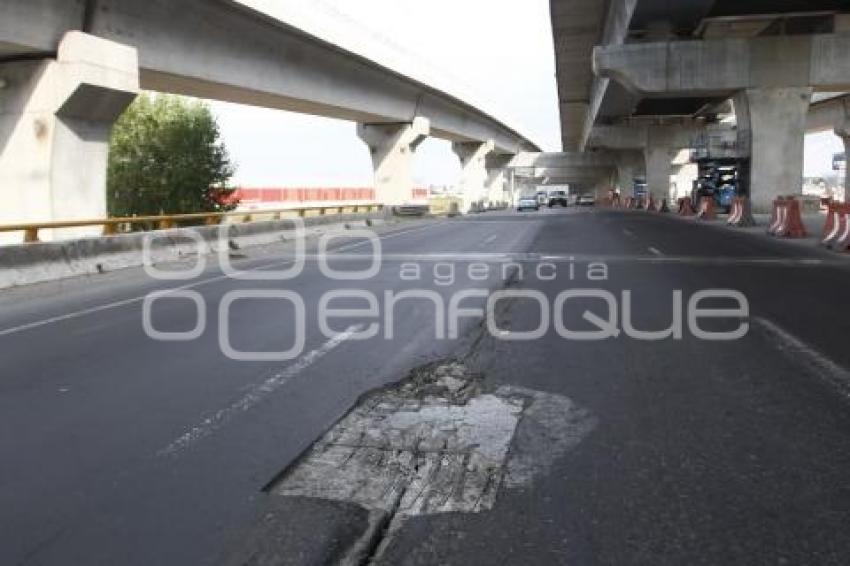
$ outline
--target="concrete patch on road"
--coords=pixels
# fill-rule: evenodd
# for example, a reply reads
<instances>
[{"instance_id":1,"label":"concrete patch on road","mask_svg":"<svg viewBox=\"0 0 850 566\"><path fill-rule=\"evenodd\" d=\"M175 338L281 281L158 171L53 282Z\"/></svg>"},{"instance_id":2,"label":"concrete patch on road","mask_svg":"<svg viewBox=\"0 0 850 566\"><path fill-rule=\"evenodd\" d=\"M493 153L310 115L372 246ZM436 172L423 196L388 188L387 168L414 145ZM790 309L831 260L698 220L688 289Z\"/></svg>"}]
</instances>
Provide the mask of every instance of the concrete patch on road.
<instances>
[{"instance_id":1,"label":"concrete patch on road","mask_svg":"<svg viewBox=\"0 0 850 566\"><path fill-rule=\"evenodd\" d=\"M470 372L462 363L432 364L414 371L407 381L367 395L269 488L273 496L312 498L356 504L385 518L375 526L381 530L365 537L375 542L368 554L375 557L406 519L414 516L454 512L475 513L493 509L501 488L517 488L530 485L534 479L581 442L596 427L597 419L565 397L511 386L500 387L493 392L486 391L480 377ZM365 561L362 556L351 562Z\"/></svg>"},{"instance_id":2,"label":"concrete patch on road","mask_svg":"<svg viewBox=\"0 0 850 566\"><path fill-rule=\"evenodd\" d=\"M367 397L321 439L299 463L286 474L272 492L280 495L313 497L354 502L368 508L379 509L401 516L450 512L474 512L491 508L495 500L508 450L523 409L523 400L481 393L479 380L459 364L450 364L420 372L399 387L382 390Z\"/></svg>"},{"instance_id":3,"label":"concrete patch on road","mask_svg":"<svg viewBox=\"0 0 850 566\"><path fill-rule=\"evenodd\" d=\"M598 419L586 409L580 407L564 396L549 394L514 386L502 386L497 391L497 395L516 398L524 398L526 406L514 438L503 481L504 488L529 487L533 482L535 477L545 474L557 461L573 449L597 427Z\"/></svg>"}]
</instances>

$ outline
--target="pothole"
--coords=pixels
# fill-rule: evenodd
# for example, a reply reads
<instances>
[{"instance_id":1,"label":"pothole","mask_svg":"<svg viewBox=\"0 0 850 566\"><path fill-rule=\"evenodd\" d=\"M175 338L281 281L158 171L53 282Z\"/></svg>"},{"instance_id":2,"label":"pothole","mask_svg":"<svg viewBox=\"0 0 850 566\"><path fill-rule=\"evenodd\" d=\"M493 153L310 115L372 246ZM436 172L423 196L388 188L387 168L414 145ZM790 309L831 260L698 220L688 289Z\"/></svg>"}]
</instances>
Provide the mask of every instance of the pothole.
<instances>
[{"instance_id":1,"label":"pothole","mask_svg":"<svg viewBox=\"0 0 850 566\"><path fill-rule=\"evenodd\" d=\"M368 508L391 512L400 518L413 515L449 512L476 512L493 507L501 480L503 466L524 405L522 399L481 393L479 380L457 363L431 367L420 371L401 385L379 391L368 396L321 439L312 448L271 490L278 495L315 497L356 503Z\"/></svg>"},{"instance_id":2,"label":"pothole","mask_svg":"<svg viewBox=\"0 0 850 566\"><path fill-rule=\"evenodd\" d=\"M405 382L368 394L270 487L272 495L314 498L356 504L383 517L369 536L369 557L408 517L444 513L476 513L492 509L502 488L525 487L581 441L598 423L594 416L565 397L511 386L485 392L481 379L460 362L429 365L414 371Z\"/></svg>"}]
</instances>

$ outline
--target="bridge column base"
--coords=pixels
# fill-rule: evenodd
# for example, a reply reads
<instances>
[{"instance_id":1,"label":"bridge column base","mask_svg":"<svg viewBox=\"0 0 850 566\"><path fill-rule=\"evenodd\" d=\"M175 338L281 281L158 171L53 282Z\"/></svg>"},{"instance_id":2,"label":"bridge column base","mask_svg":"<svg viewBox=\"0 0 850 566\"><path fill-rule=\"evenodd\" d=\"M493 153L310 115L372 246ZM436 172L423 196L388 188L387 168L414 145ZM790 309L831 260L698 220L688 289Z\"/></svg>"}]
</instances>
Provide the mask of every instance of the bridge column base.
<instances>
[{"instance_id":1,"label":"bridge column base","mask_svg":"<svg viewBox=\"0 0 850 566\"><path fill-rule=\"evenodd\" d=\"M755 213L770 212L776 196L800 195L802 188L804 151L804 139L812 88L760 88L741 91L733 98L738 123L739 143L745 152L748 148L751 158L750 177L750 199Z\"/></svg>"},{"instance_id":2,"label":"bridge column base","mask_svg":"<svg viewBox=\"0 0 850 566\"><path fill-rule=\"evenodd\" d=\"M493 204L502 203L509 203L511 199L507 185L507 175L508 171L507 166L515 156L508 154L491 154L486 157L485 163L487 174L486 184L487 190L487 198L489 202Z\"/></svg>"},{"instance_id":3,"label":"bridge column base","mask_svg":"<svg viewBox=\"0 0 850 566\"><path fill-rule=\"evenodd\" d=\"M4 203L0 210L0 223L11 223L100 218L107 214L106 180L109 139L113 124L139 92L139 76L137 54L135 49L79 32L68 32L60 43L55 60L6 62L0 66L0 77L4 85L0 95L0 198ZM98 228L40 231L39 236L42 240L100 234Z\"/></svg>"},{"instance_id":4,"label":"bridge column base","mask_svg":"<svg viewBox=\"0 0 850 566\"><path fill-rule=\"evenodd\" d=\"M843 142L845 150L845 158L850 155L850 99L845 98L842 102L843 112L843 116L839 123L834 125L834 134L841 138ZM850 168L846 168L845 175L845 181L844 202L850 202ZM847 21L850 22L850 17Z\"/></svg>"},{"instance_id":5,"label":"bridge column base","mask_svg":"<svg viewBox=\"0 0 850 566\"><path fill-rule=\"evenodd\" d=\"M842 140L845 148L845 160L850 154L850 129L842 129L835 132ZM845 167L844 202L846 203L850 202L850 167ZM850 127L849 123L847 127Z\"/></svg>"},{"instance_id":6,"label":"bridge column base","mask_svg":"<svg viewBox=\"0 0 850 566\"><path fill-rule=\"evenodd\" d=\"M494 142L492 140L485 142L453 142L453 150L460 159L462 170L458 188L462 196L462 212L466 213L478 211L486 204L488 196L488 174L486 166L486 157L493 152L495 148Z\"/></svg>"},{"instance_id":7,"label":"bridge column base","mask_svg":"<svg viewBox=\"0 0 850 566\"><path fill-rule=\"evenodd\" d=\"M399 206L411 201L414 186L413 175L414 156L417 148L430 135L430 123L427 118L416 117L412 123L390 124L358 124L357 131L359 137L369 148L373 163L375 178L376 201L390 207Z\"/></svg>"},{"instance_id":8,"label":"bridge column base","mask_svg":"<svg viewBox=\"0 0 850 566\"><path fill-rule=\"evenodd\" d=\"M672 162L678 150L662 145L649 145L645 150L647 193L648 198L650 194L657 201L670 197L671 187Z\"/></svg>"},{"instance_id":9,"label":"bridge column base","mask_svg":"<svg viewBox=\"0 0 850 566\"><path fill-rule=\"evenodd\" d=\"M634 184L637 179L646 179L645 157L641 151L629 151L627 150L618 152L616 163L616 169L617 179L616 186L621 195L626 196L633 196Z\"/></svg>"}]
</instances>

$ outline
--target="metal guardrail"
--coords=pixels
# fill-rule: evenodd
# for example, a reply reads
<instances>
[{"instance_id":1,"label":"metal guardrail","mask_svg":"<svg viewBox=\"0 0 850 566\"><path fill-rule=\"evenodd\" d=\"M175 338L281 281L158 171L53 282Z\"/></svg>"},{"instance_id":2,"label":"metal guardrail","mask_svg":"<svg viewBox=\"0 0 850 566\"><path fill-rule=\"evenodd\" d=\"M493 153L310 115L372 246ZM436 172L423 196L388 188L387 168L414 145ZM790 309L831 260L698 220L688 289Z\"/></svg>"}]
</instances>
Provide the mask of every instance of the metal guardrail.
<instances>
[{"instance_id":1,"label":"metal guardrail","mask_svg":"<svg viewBox=\"0 0 850 566\"><path fill-rule=\"evenodd\" d=\"M326 216L330 210L338 214L380 211L384 208L382 204L368 203L355 205L245 211L148 216L121 217L87 220L54 221L0 225L0 233L17 232L24 232L24 243L34 243L39 241L38 234L40 230L64 228L74 228L96 226L103 226L103 236L115 235L126 231L122 227L144 224L153 224L158 229L163 230L177 227L181 222L200 221L207 225L218 225L226 218L240 218L242 223L252 222L257 217L270 217L269 220L279 220L287 216L304 218L312 214L316 216Z\"/></svg>"}]
</instances>

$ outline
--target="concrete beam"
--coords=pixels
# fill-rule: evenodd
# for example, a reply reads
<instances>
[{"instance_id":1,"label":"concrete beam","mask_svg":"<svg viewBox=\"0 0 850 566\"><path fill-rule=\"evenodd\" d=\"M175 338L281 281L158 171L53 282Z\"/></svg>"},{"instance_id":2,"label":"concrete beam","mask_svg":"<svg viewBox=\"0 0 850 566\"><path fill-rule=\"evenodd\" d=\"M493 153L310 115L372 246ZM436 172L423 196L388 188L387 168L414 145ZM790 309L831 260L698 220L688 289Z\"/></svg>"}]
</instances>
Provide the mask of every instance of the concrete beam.
<instances>
[{"instance_id":1,"label":"concrete beam","mask_svg":"<svg viewBox=\"0 0 850 566\"><path fill-rule=\"evenodd\" d=\"M506 153L538 149L534 143L498 119L456 97L298 29L235 0L147 0L97 0L86 24L91 34L138 49L142 88L146 89L318 115L364 123L409 123L418 116L431 120L431 135L460 143L493 140L497 152ZM55 52L62 32L82 28L86 2L62 0L5 0L0 7L0 45L18 46L21 52Z\"/></svg>"},{"instance_id":2,"label":"concrete beam","mask_svg":"<svg viewBox=\"0 0 850 566\"><path fill-rule=\"evenodd\" d=\"M54 220L93 219L106 217L106 178L109 138L113 124L139 92L137 53L135 49L79 32L69 32L61 39L55 59L0 63L0 74L6 85L0 92L0 197L4 205L0 208L0 223L40 222ZM42 239L98 235L98 228L84 228L40 233Z\"/></svg>"},{"instance_id":3,"label":"concrete beam","mask_svg":"<svg viewBox=\"0 0 850 566\"><path fill-rule=\"evenodd\" d=\"M832 131L840 127L847 121L850 116L850 96L844 96L817 103L811 105L808 112L806 129L807 133L815 133L827 131Z\"/></svg>"},{"instance_id":4,"label":"concrete beam","mask_svg":"<svg viewBox=\"0 0 850 566\"><path fill-rule=\"evenodd\" d=\"M514 168L530 168L534 167L557 168L567 168L613 166L615 162L614 157L606 152L555 152L551 153L523 152L513 157L508 166Z\"/></svg>"},{"instance_id":5,"label":"concrete beam","mask_svg":"<svg viewBox=\"0 0 850 566\"><path fill-rule=\"evenodd\" d=\"M539 178L579 179L593 179L608 175L616 168L612 165L610 166L588 167L564 168L535 168L533 176Z\"/></svg>"},{"instance_id":6,"label":"concrete beam","mask_svg":"<svg viewBox=\"0 0 850 566\"><path fill-rule=\"evenodd\" d=\"M376 196L377 201L388 206L398 206L408 202L412 199L413 179L413 160L416 149L429 136L430 126L428 120L423 118L417 118L410 123L394 124L359 124L357 130L358 136L369 148L374 167Z\"/></svg>"},{"instance_id":7,"label":"concrete beam","mask_svg":"<svg viewBox=\"0 0 850 566\"><path fill-rule=\"evenodd\" d=\"M850 59L846 55L850 50L850 33L782 36L698 41L682 41L599 46L593 51L593 69L598 76L615 80L631 91L646 96L713 96L752 88L809 87L825 91L850 90Z\"/></svg>"},{"instance_id":8,"label":"concrete beam","mask_svg":"<svg viewBox=\"0 0 850 566\"><path fill-rule=\"evenodd\" d=\"M592 148L612 150L643 150L652 144L663 144L670 147L686 148L691 145L695 135L702 131L704 126L701 122L693 121L685 121L678 123L660 125L643 123L626 125L597 126L592 130L588 143L588 147Z\"/></svg>"}]
</instances>

